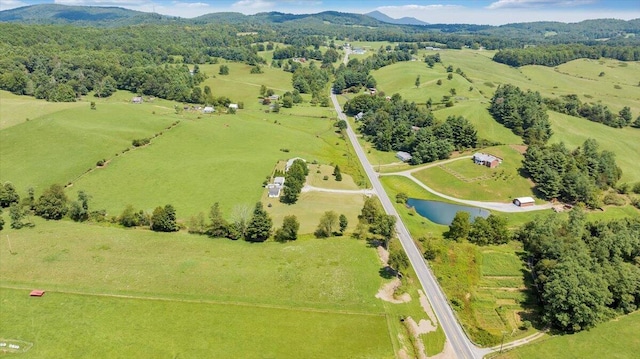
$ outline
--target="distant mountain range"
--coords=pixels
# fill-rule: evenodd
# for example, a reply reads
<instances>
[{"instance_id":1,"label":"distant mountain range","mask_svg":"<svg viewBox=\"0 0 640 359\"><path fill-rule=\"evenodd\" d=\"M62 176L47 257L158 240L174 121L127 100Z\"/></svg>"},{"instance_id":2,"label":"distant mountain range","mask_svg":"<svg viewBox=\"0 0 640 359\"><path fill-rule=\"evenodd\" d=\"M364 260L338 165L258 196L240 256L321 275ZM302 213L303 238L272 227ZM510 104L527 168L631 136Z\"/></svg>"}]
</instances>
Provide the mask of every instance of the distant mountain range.
<instances>
[{"instance_id":1,"label":"distant mountain range","mask_svg":"<svg viewBox=\"0 0 640 359\"><path fill-rule=\"evenodd\" d=\"M428 25L428 23L422 21L412 17L404 17L397 19L392 18L378 11L373 11L365 14L365 15L386 23L394 24L399 25Z\"/></svg>"},{"instance_id":2,"label":"distant mountain range","mask_svg":"<svg viewBox=\"0 0 640 359\"><path fill-rule=\"evenodd\" d=\"M116 7L78 6L70 6L54 4L41 4L0 11L0 23L41 24L66 24L78 26L107 27L116 27L147 24L179 24L190 25L223 24L239 25L244 28L249 29L265 26L285 26L289 28L321 28L326 25L384 29L403 32L408 34L430 31L451 34L473 34L491 36L502 39L518 39L523 42L556 43L607 41L622 39L628 43L640 44L640 19L628 20L605 19L587 20L578 23L544 22L518 23L497 26L465 24L431 24L409 17L394 19L378 11L362 14L327 11L314 14L290 14L278 12L267 12L250 15L233 12L212 13L189 19L137 11Z\"/></svg>"}]
</instances>

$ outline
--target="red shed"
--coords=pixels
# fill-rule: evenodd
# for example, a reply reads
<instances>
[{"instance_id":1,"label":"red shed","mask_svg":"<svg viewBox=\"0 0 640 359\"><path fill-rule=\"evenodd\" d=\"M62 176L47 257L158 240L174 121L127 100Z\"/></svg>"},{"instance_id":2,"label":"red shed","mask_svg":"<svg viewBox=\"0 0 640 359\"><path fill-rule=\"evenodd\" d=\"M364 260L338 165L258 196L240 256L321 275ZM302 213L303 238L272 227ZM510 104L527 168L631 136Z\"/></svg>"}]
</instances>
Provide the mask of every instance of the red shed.
<instances>
[{"instance_id":1,"label":"red shed","mask_svg":"<svg viewBox=\"0 0 640 359\"><path fill-rule=\"evenodd\" d=\"M45 291L43 290L33 290L30 292L30 296L37 297L42 297L44 295Z\"/></svg>"}]
</instances>

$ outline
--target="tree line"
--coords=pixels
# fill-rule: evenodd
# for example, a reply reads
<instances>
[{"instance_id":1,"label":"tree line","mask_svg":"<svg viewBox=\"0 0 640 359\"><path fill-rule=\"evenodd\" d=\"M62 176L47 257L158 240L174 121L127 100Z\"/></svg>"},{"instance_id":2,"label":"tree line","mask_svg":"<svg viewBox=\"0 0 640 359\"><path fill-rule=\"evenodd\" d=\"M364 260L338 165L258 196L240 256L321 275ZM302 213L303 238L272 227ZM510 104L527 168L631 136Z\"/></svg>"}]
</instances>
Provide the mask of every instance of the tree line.
<instances>
[{"instance_id":1,"label":"tree line","mask_svg":"<svg viewBox=\"0 0 640 359\"><path fill-rule=\"evenodd\" d=\"M640 61L640 49L636 46L617 46L599 45L591 46L583 44L559 44L561 45L534 46L523 48L517 48L503 49L494 54L493 61L516 67L528 65L540 65L552 67L577 59L583 58L596 59L603 57L615 59L622 61Z\"/></svg>"},{"instance_id":2,"label":"tree line","mask_svg":"<svg viewBox=\"0 0 640 359\"><path fill-rule=\"evenodd\" d=\"M474 148L478 141L476 128L462 116L450 116L443 122L437 122L431 112L401 98L400 94L395 94L388 100L383 96L360 95L356 96L345 104L344 109L346 113L352 116L362 112L362 124L359 129L378 150L385 151L405 151L412 155L411 164L419 164L449 158L452 151Z\"/></svg>"},{"instance_id":3,"label":"tree line","mask_svg":"<svg viewBox=\"0 0 640 359\"><path fill-rule=\"evenodd\" d=\"M577 117L581 117L591 121L601 123L614 128L620 128L632 125L640 127L640 116L633 123L633 115L629 106L624 106L616 115L605 105L598 103L582 103L576 94L569 94L563 95L557 98L544 98L543 101L548 108L554 111Z\"/></svg>"}]
</instances>

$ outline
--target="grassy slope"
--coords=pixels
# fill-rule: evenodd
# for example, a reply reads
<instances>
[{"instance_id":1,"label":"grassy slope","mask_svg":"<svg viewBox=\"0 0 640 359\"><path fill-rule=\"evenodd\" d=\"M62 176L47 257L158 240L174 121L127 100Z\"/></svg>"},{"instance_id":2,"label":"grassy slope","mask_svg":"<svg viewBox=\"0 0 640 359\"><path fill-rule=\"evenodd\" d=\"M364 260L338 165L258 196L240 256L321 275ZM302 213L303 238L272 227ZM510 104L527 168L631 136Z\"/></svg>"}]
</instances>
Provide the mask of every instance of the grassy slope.
<instances>
[{"instance_id":1,"label":"grassy slope","mask_svg":"<svg viewBox=\"0 0 640 359\"><path fill-rule=\"evenodd\" d=\"M555 336L531 345L524 346L499 356L499 358L519 359L536 358L610 358L625 359L637 358L640 347L640 338L637 334L637 330L640 325L640 311L602 324L596 328L571 335Z\"/></svg>"},{"instance_id":2,"label":"grassy slope","mask_svg":"<svg viewBox=\"0 0 640 359\"><path fill-rule=\"evenodd\" d=\"M329 351L332 357L392 357L384 303L373 297L381 283L377 255L362 242L346 238L301 241L283 244L271 242L255 245L247 243L189 235L185 233L159 234L143 230L129 230L68 222L49 222L38 220L34 229L7 230L15 255L5 255L0 263L0 296L5 310L0 311L0 337L18 339L35 343L27 357L89 356L94 357L137 356L141 353L153 353L154 357L180 354L186 357L265 357L318 357ZM28 298L27 288L47 289L45 297L38 299ZM0 252L8 253L8 241L1 241ZM111 294L133 296L133 299L105 297ZM6 287L18 287L24 290L11 290ZM356 331L364 335L348 335Z\"/></svg>"},{"instance_id":3,"label":"grassy slope","mask_svg":"<svg viewBox=\"0 0 640 359\"><path fill-rule=\"evenodd\" d=\"M0 90L0 130L37 118L70 108L75 108L87 106L89 105L77 102L71 103L56 103L36 100L35 98L28 96L18 96L6 91Z\"/></svg>"},{"instance_id":4,"label":"grassy slope","mask_svg":"<svg viewBox=\"0 0 640 359\"><path fill-rule=\"evenodd\" d=\"M540 66L527 66L520 68L513 68L491 61L492 51L441 51L442 62L446 65L451 64L455 67L459 67L474 81L473 85L482 91L487 98L491 97L496 85L510 83L525 89L539 91L543 96L554 97L564 94L577 93L584 102L598 101L609 106L611 110L617 113L623 106L630 106L635 119L640 113L640 89L637 85L640 80L640 62L629 62L621 67L619 61L606 59L597 61L580 59L561 65L557 69ZM588 137L596 138L603 148L616 152L618 162L623 170L623 181L640 181L640 173L637 166L633 163L640 150L640 131L632 128L615 129L585 120L549 112L553 130L555 134L552 138L552 142L564 141L573 147L579 145ZM606 76L598 77L599 71L604 71ZM457 105L447 111L456 112ZM615 83L621 86L620 90L614 88Z\"/></svg>"},{"instance_id":5,"label":"grassy slope","mask_svg":"<svg viewBox=\"0 0 640 359\"><path fill-rule=\"evenodd\" d=\"M0 181L11 181L21 192L30 186L41 189L53 183L66 184L94 166L98 160L111 157L130 146L133 139L138 138L149 137L171 124L176 118L164 114L151 115L155 105L148 104L134 105L118 101L107 104L98 104L98 110L92 111L86 103L81 107L73 107L45 115L0 131ZM4 100L3 103L13 103L13 100ZM45 101L33 100L37 105Z\"/></svg>"},{"instance_id":6,"label":"grassy slope","mask_svg":"<svg viewBox=\"0 0 640 359\"><path fill-rule=\"evenodd\" d=\"M640 168L637 161L640 156L640 129L627 127L622 129L616 129L593 122L580 119L571 116L549 111L550 119L555 134L551 137L551 142L563 142L571 149L582 145L586 139L593 138L597 140L600 146L600 150L607 150L616 153L616 161L623 171L621 182L636 182L640 181Z\"/></svg>"}]
</instances>

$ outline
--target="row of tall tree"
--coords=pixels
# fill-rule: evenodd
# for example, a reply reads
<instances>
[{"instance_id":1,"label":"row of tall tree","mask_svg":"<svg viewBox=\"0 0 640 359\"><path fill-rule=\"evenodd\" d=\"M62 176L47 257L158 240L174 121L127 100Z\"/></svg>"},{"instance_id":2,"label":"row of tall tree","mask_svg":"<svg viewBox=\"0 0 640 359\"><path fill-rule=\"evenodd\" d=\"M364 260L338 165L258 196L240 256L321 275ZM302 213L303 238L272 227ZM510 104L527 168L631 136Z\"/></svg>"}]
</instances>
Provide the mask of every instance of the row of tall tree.
<instances>
[{"instance_id":1,"label":"row of tall tree","mask_svg":"<svg viewBox=\"0 0 640 359\"><path fill-rule=\"evenodd\" d=\"M602 57L611 58L623 61L640 61L640 49L636 46L616 46L600 45L592 46L581 44L562 44L560 45L538 46L519 48L504 49L497 52L493 58L494 61L516 67L528 65L533 65L556 66L576 59L583 58L598 59Z\"/></svg>"},{"instance_id":2,"label":"row of tall tree","mask_svg":"<svg viewBox=\"0 0 640 359\"><path fill-rule=\"evenodd\" d=\"M621 128L631 125L633 121L633 115L629 106L624 106L617 114L613 113L607 106L599 103L583 103L576 94L570 94L568 95L563 95L557 98L545 98L543 101L549 109L572 116L581 117L591 121L601 123L611 127ZM640 126L640 116L637 124Z\"/></svg>"}]
</instances>

